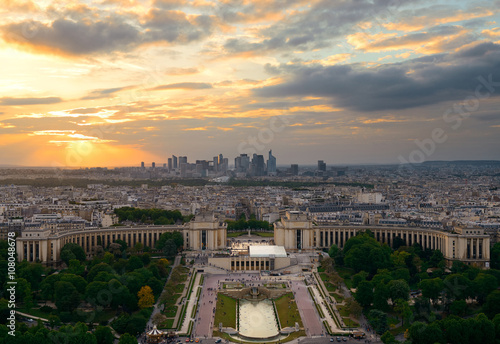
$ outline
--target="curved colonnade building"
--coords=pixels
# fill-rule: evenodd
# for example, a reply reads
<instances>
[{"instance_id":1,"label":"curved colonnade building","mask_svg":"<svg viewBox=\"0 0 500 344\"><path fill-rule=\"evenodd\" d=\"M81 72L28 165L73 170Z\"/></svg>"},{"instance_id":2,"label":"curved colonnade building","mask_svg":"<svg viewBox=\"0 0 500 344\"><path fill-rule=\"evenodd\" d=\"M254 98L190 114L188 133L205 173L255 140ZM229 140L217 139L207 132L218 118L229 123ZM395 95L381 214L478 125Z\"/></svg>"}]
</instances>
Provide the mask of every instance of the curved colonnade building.
<instances>
[{"instance_id":1,"label":"curved colonnade building","mask_svg":"<svg viewBox=\"0 0 500 344\"><path fill-rule=\"evenodd\" d=\"M397 237L401 238L408 246L418 242L423 248L440 249L448 263L455 260L485 268L489 268L490 252L490 237L481 229L467 229L457 228L452 232L424 228L373 226L369 225L357 226L334 226L324 225L316 226L306 214L298 212L288 212L274 226L274 241L276 245L282 246L288 251L296 252L327 248L334 244L342 248L347 240L358 233L368 229L372 231L376 240L392 246ZM52 265L60 262L60 252L65 243L75 243L81 246L89 257L93 255L95 247L99 245L105 247L116 240L123 240L130 246L141 243L152 248L161 235L166 232L180 231L184 238L184 249L196 251L208 250L212 251L226 249L228 245L226 224L220 221L213 215L198 215L190 222L184 225L118 227L68 231L34 230L25 230L16 240L18 260L39 261L45 264Z\"/></svg>"}]
</instances>

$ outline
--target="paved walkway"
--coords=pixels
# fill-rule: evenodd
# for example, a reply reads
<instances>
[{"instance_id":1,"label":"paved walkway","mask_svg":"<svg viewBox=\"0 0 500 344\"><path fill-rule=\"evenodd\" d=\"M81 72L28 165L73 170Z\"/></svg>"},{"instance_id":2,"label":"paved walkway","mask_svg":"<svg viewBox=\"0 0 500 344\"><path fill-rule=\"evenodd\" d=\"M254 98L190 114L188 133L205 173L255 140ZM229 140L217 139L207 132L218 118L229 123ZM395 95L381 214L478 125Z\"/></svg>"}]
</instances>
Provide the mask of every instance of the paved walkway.
<instances>
[{"instance_id":1,"label":"paved walkway","mask_svg":"<svg viewBox=\"0 0 500 344\"><path fill-rule=\"evenodd\" d=\"M348 333L351 331L346 331L341 328L339 328L329 312L327 304L324 303L330 300L324 300L319 290L317 285L312 285L314 286L310 286L311 290L318 305L324 315L324 320L326 320L330 327L332 332L339 333ZM342 326L343 321L337 310L332 305L332 310L337 313L337 318L340 322Z\"/></svg>"},{"instance_id":2,"label":"paved walkway","mask_svg":"<svg viewBox=\"0 0 500 344\"><path fill-rule=\"evenodd\" d=\"M299 312L301 316L306 333L308 337L316 336L320 336L324 333L322 324L319 316L316 310L313 300L312 300L305 284L303 281L291 281L291 285L295 298Z\"/></svg>"},{"instance_id":3,"label":"paved walkway","mask_svg":"<svg viewBox=\"0 0 500 344\"><path fill-rule=\"evenodd\" d=\"M47 319L35 316L25 313L24 313L17 311L16 310L16 314L18 314L28 318L32 318L33 319L38 320L38 319L44 322L49 322L49 320Z\"/></svg>"}]
</instances>

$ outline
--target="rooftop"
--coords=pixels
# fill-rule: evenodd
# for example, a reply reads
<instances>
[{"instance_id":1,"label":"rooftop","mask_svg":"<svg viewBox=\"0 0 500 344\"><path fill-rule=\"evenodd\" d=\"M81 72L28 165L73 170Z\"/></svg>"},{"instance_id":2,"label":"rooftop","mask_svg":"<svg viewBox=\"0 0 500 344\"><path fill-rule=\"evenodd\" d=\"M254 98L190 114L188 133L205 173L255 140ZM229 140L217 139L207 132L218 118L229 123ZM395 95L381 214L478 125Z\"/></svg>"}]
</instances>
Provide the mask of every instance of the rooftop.
<instances>
[{"instance_id":1,"label":"rooftop","mask_svg":"<svg viewBox=\"0 0 500 344\"><path fill-rule=\"evenodd\" d=\"M266 258L271 256L278 257L287 257L287 255L284 247L283 246L271 245L251 245L253 246L249 246L249 253L250 257L255 258L260 258L258 257Z\"/></svg>"}]
</instances>

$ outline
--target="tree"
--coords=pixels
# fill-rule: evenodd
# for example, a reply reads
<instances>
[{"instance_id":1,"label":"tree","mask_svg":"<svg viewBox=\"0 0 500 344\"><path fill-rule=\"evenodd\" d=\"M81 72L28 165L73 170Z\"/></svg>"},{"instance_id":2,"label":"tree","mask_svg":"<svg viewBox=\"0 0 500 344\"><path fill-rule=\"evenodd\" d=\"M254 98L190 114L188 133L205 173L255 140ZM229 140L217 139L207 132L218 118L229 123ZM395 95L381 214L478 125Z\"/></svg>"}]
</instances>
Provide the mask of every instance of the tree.
<instances>
[{"instance_id":1,"label":"tree","mask_svg":"<svg viewBox=\"0 0 500 344\"><path fill-rule=\"evenodd\" d=\"M121 256L123 251L122 250L122 246L118 243L114 242L109 245L109 253L113 254L115 257L119 257Z\"/></svg>"},{"instance_id":2,"label":"tree","mask_svg":"<svg viewBox=\"0 0 500 344\"><path fill-rule=\"evenodd\" d=\"M152 290L149 286L145 285L147 286L142 287L138 293L138 299L139 297L138 305L141 309L146 308L153 306L154 302L154 296Z\"/></svg>"},{"instance_id":3,"label":"tree","mask_svg":"<svg viewBox=\"0 0 500 344\"><path fill-rule=\"evenodd\" d=\"M406 301L409 299L410 288L407 282L403 280L391 280L388 285L391 299L394 301L398 299L402 299Z\"/></svg>"},{"instance_id":4,"label":"tree","mask_svg":"<svg viewBox=\"0 0 500 344\"><path fill-rule=\"evenodd\" d=\"M497 289L498 285L498 281L493 275L489 275L484 273L479 273L473 282L473 286L477 296L478 302L483 303L486 298L492 291Z\"/></svg>"},{"instance_id":5,"label":"tree","mask_svg":"<svg viewBox=\"0 0 500 344\"><path fill-rule=\"evenodd\" d=\"M55 283L55 302L58 309L61 312L65 311L70 312L76 308L80 302L80 295L76 289L71 283L64 281L60 281Z\"/></svg>"},{"instance_id":6,"label":"tree","mask_svg":"<svg viewBox=\"0 0 500 344\"><path fill-rule=\"evenodd\" d=\"M352 268L358 272L364 270L374 274L379 269L387 268L390 264L390 248L386 247L384 248L372 237L368 233L363 233L350 238L344 246L343 254L345 255L344 260L345 265Z\"/></svg>"},{"instance_id":7,"label":"tree","mask_svg":"<svg viewBox=\"0 0 500 344\"><path fill-rule=\"evenodd\" d=\"M422 295L435 301L437 301L438 300L440 295L444 288L444 281L439 278L435 278L433 279L429 279L421 281L418 286L422 291Z\"/></svg>"},{"instance_id":8,"label":"tree","mask_svg":"<svg viewBox=\"0 0 500 344\"><path fill-rule=\"evenodd\" d=\"M144 265L141 259L137 256L131 256L128 261L126 266L126 270L129 271L134 271L134 270L142 268Z\"/></svg>"},{"instance_id":9,"label":"tree","mask_svg":"<svg viewBox=\"0 0 500 344\"><path fill-rule=\"evenodd\" d=\"M471 282L468 278L461 274L453 274L448 276L444 280L444 289L446 293L447 298L451 300L459 300L467 298L468 294L469 294Z\"/></svg>"},{"instance_id":10,"label":"tree","mask_svg":"<svg viewBox=\"0 0 500 344\"><path fill-rule=\"evenodd\" d=\"M162 250L166 257L171 258L175 257L175 256L177 253L177 247L173 239L168 239L165 244Z\"/></svg>"},{"instance_id":11,"label":"tree","mask_svg":"<svg viewBox=\"0 0 500 344\"><path fill-rule=\"evenodd\" d=\"M474 318L475 325L474 323L474 328L476 329L475 334L476 337L475 340L478 343L494 343L495 339L495 327L494 323L487 318L485 314L481 313Z\"/></svg>"},{"instance_id":12,"label":"tree","mask_svg":"<svg viewBox=\"0 0 500 344\"><path fill-rule=\"evenodd\" d=\"M440 343L443 339L443 335L442 331L439 326L435 323L428 325L418 321L413 323L409 330L409 335L411 339L413 344L429 344Z\"/></svg>"},{"instance_id":13,"label":"tree","mask_svg":"<svg viewBox=\"0 0 500 344\"><path fill-rule=\"evenodd\" d=\"M365 281L363 281L359 283L359 284L354 297L357 302L363 307L369 307L371 304L373 300L373 287L371 282Z\"/></svg>"},{"instance_id":14,"label":"tree","mask_svg":"<svg viewBox=\"0 0 500 344\"><path fill-rule=\"evenodd\" d=\"M103 282L95 281L88 284L85 290L85 299L93 305L108 306L111 302L111 293L108 289L108 282Z\"/></svg>"},{"instance_id":15,"label":"tree","mask_svg":"<svg viewBox=\"0 0 500 344\"><path fill-rule=\"evenodd\" d=\"M350 297L345 300L345 308L351 316L357 317L361 314L362 310L362 308L361 306L354 298Z\"/></svg>"},{"instance_id":16,"label":"tree","mask_svg":"<svg viewBox=\"0 0 500 344\"><path fill-rule=\"evenodd\" d=\"M490 251L490 260L491 268L494 269L500 270L500 242L498 242L494 244Z\"/></svg>"},{"instance_id":17,"label":"tree","mask_svg":"<svg viewBox=\"0 0 500 344\"><path fill-rule=\"evenodd\" d=\"M431 257L429 261L430 267L439 267L440 263L444 261L444 257L441 251L439 250L434 250Z\"/></svg>"},{"instance_id":18,"label":"tree","mask_svg":"<svg viewBox=\"0 0 500 344\"><path fill-rule=\"evenodd\" d=\"M85 270L85 266L81 264L79 260L77 259L72 259L69 261L69 265L68 272L75 275L81 275L83 274Z\"/></svg>"},{"instance_id":19,"label":"tree","mask_svg":"<svg viewBox=\"0 0 500 344\"><path fill-rule=\"evenodd\" d=\"M74 243L68 243L63 246L63 247L60 252L61 259L69 266L69 261L72 259L76 259L80 261L85 261L86 257L86 255L82 247Z\"/></svg>"},{"instance_id":20,"label":"tree","mask_svg":"<svg viewBox=\"0 0 500 344\"><path fill-rule=\"evenodd\" d=\"M111 274L113 273L113 269L108 264L104 263L100 263L95 265L94 265L89 272L87 276L87 280L88 282L92 282L99 272L103 271L107 272Z\"/></svg>"},{"instance_id":21,"label":"tree","mask_svg":"<svg viewBox=\"0 0 500 344\"><path fill-rule=\"evenodd\" d=\"M407 301L401 299L397 299L399 300L396 300L396 305L393 309L400 314L402 322L403 327L406 319L409 323L413 314Z\"/></svg>"},{"instance_id":22,"label":"tree","mask_svg":"<svg viewBox=\"0 0 500 344\"><path fill-rule=\"evenodd\" d=\"M335 244L333 244L330 248L328 252L328 253L331 258L335 258L339 252L339 249L337 245Z\"/></svg>"},{"instance_id":23,"label":"tree","mask_svg":"<svg viewBox=\"0 0 500 344\"><path fill-rule=\"evenodd\" d=\"M395 237L393 241L393 248L394 250L398 250L400 247L405 246L406 246L406 244L405 240L398 235L398 236Z\"/></svg>"},{"instance_id":24,"label":"tree","mask_svg":"<svg viewBox=\"0 0 500 344\"><path fill-rule=\"evenodd\" d=\"M352 276L352 283L354 288L358 288L357 287L361 281L365 281L368 277L369 276L368 272L364 271L360 271L360 272Z\"/></svg>"},{"instance_id":25,"label":"tree","mask_svg":"<svg viewBox=\"0 0 500 344\"><path fill-rule=\"evenodd\" d=\"M393 335L388 331L386 331L380 338L383 343L386 344L392 344L397 343L396 339L395 339L394 335Z\"/></svg>"},{"instance_id":26,"label":"tree","mask_svg":"<svg viewBox=\"0 0 500 344\"><path fill-rule=\"evenodd\" d=\"M495 315L500 313L500 290L495 290L487 296L485 304L483 305L483 309L486 314L489 318L493 318Z\"/></svg>"},{"instance_id":27,"label":"tree","mask_svg":"<svg viewBox=\"0 0 500 344\"><path fill-rule=\"evenodd\" d=\"M97 344L113 344L114 340L114 336L111 330L108 326L98 326L96 329L94 334L96 338L97 342Z\"/></svg>"},{"instance_id":28,"label":"tree","mask_svg":"<svg viewBox=\"0 0 500 344\"><path fill-rule=\"evenodd\" d=\"M374 308L384 311L388 311L389 310L389 306L387 300L389 299L390 295L388 286L382 282L380 282L375 286L373 296L373 304Z\"/></svg>"},{"instance_id":29,"label":"tree","mask_svg":"<svg viewBox=\"0 0 500 344\"><path fill-rule=\"evenodd\" d=\"M16 282L15 291L16 297L16 301L19 302L31 303L32 299L32 296L31 287L27 280L23 278L17 278L13 281Z\"/></svg>"},{"instance_id":30,"label":"tree","mask_svg":"<svg viewBox=\"0 0 500 344\"><path fill-rule=\"evenodd\" d=\"M463 316L466 314L467 308L467 304L465 300L456 300L452 302L450 306L450 313L459 316Z\"/></svg>"},{"instance_id":31,"label":"tree","mask_svg":"<svg viewBox=\"0 0 500 344\"><path fill-rule=\"evenodd\" d=\"M409 256L410 258L411 254L409 252L403 251L396 251L391 254L391 259L393 264L398 267L406 267L407 265L406 261Z\"/></svg>"},{"instance_id":32,"label":"tree","mask_svg":"<svg viewBox=\"0 0 500 344\"><path fill-rule=\"evenodd\" d=\"M387 314L384 312L380 310L374 309L369 312L369 316L374 329L376 333L380 334L384 333L388 330L387 319Z\"/></svg>"},{"instance_id":33,"label":"tree","mask_svg":"<svg viewBox=\"0 0 500 344\"><path fill-rule=\"evenodd\" d=\"M60 318L56 315L51 314L48 316L49 324L49 325L52 329L57 326L60 326L61 324Z\"/></svg>"},{"instance_id":34,"label":"tree","mask_svg":"<svg viewBox=\"0 0 500 344\"><path fill-rule=\"evenodd\" d=\"M127 333L126 333L122 335L119 340L119 344L137 344L138 342L136 338L131 335Z\"/></svg>"},{"instance_id":35,"label":"tree","mask_svg":"<svg viewBox=\"0 0 500 344\"><path fill-rule=\"evenodd\" d=\"M87 283L83 277L73 274L67 273L69 274L62 274L60 280L61 281L63 281L71 283L77 290L80 294L84 294Z\"/></svg>"}]
</instances>

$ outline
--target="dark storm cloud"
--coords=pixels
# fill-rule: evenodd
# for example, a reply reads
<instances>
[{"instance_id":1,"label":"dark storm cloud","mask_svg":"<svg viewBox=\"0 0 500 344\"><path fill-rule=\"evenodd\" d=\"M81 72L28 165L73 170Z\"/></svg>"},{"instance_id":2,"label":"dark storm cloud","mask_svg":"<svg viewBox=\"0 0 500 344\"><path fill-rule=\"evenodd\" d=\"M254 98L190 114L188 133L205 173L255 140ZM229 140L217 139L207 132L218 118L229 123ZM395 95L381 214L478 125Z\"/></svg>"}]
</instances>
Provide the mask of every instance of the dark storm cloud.
<instances>
[{"instance_id":1,"label":"dark storm cloud","mask_svg":"<svg viewBox=\"0 0 500 344\"><path fill-rule=\"evenodd\" d=\"M208 83L186 82L182 82L184 83L176 83L164 85L161 85L147 90L155 91L153 90L159 90L178 89L192 90L201 89L208 89L212 88L212 85Z\"/></svg>"},{"instance_id":2,"label":"dark storm cloud","mask_svg":"<svg viewBox=\"0 0 500 344\"><path fill-rule=\"evenodd\" d=\"M416 59L401 63L389 64L369 68L358 64L329 66L325 67L320 65L308 66L281 66L282 72L289 72L290 78L282 84L255 89L254 94L261 97L276 97L318 96L330 98L335 105L360 111L371 111L409 108L453 100L462 100L469 95L473 95L480 82L477 77L488 79L490 75L493 82L500 82L500 46L492 43L483 43L452 54L443 54ZM490 91L484 85L480 94ZM491 95L500 95L499 90Z\"/></svg>"},{"instance_id":3,"label":"dark storm cloud","mask_svg":"<svg viewBox=\"0 0 500 344\"><path fill-rule=\"evenodd\" d=\"M63 101L61 98L57 97L32 98L19 98L3 97L5 98L0 98L0 105L11 106L33 105L48 104L52 104L59 103Z\"/></svg>"}]
</instances>

